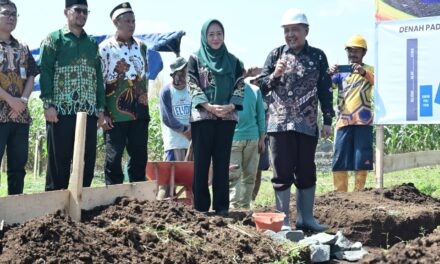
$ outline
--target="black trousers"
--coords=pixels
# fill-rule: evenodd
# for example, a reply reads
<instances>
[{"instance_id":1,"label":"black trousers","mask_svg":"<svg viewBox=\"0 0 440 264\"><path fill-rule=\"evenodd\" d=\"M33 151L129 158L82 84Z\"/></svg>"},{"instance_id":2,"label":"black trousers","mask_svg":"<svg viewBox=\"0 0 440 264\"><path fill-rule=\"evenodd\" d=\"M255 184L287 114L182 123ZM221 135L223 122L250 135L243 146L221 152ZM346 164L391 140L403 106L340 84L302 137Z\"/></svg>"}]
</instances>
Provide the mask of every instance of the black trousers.
<instances>
[{"instance_id":1,"label":"black trousers","mask_svg":"<svg viewBox=\"0 0 440 264\"><path fill-rule=\"evenodd\" d=\"M234 131L236 125L236 121L210 120L205 120L191 123L193 150L194 154L194 176L193 181L194 209L201 211L208 211L211 204L211 200L208 185L208 178L209 168L212 158L213 164L213 180L212 184L213 196L213 209L217 211L225 210L229 210L229 166L232 143Z\"/></svg>"},{"instance_id":2,"label":"black trousers","mask_svg":"<svg viewBox=\"0 0 440 264\"><path fill-rule=\"evenodd\" d=\"M67 189L69 184L70 175L73 156L75 132L76 120L76 115L58 115L59 122L55 123L51 123L47 122L47 144L48 154L45 191ZM90 187L94 174L94 170L96 158L97 128L97 117L93 116L87 116L86 133L83 182L83 187Z\"/></svg>"},{"instance_id":3,"label":"black trousers","mask_svg":"<svg viewBox=\"0 0 440 264\"><path fill-rule=\"evenodd\" d=\"M148 135L148 121L144 119L141 120L138 120L122 122L117 122L113 123L114 127L104 133L106 146L105 175L105 180L107 185L115 184L119 184L123 183L124 177L121 162L125 147L129 156L128 169L129 182L146 181L146 175L145 170L148 157L147 149Z\"/></svg>"},{"instance_id":4,"label":"black trousers","mask_svg":"<svg viewBox=\"0 0 440 264\"><path fill-rule=\"evenodd\" d=\"M319 138L292 131L283 132L269 133L270 146L272 157L273 174L272 183L275 190L283 191L288 188L293 184L299 189L304 189L312 187L316 184L316 176L315 153L318 140Z\"/></svg>"},{"instance_id":5,"label":"black trousers","mask_svg":"<svg viewBox=\"0 0 440 264\"><path fill-rule=\"evenodd\" d=\"M9 195L19 194L23 193L24 179L26 174L25 167L28 157L29 135L29 124L21 124L9 122L5 123L0 123L0 162L3 157L5 149L7 149L7 169L8 191Z\"/></svg>"}]
</instances>

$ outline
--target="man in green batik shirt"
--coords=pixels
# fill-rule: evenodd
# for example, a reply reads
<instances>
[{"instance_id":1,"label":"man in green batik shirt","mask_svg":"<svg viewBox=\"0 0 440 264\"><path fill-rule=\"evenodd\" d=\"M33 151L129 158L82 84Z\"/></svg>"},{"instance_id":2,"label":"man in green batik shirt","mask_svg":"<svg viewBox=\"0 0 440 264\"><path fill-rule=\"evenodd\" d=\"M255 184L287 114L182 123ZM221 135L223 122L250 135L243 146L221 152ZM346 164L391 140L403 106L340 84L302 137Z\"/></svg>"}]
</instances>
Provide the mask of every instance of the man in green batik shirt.
<instances>
[{"instance_id":1,"label":"man in green batik shirt","mask_svg":"<svg viewBox=\"0 0 440 264\"><path fill-rule=\"evenodd\" d=\"M87 35L83 28L87 20L89 12L86 0L67 0L64 12L67 19L67 25L63 28L49 34L42 43L41 48L40 66L41 72L40 81L41 93L40 97L44 104L44 112L47 124L48 152L46 179L46 190L68 189L73 152L76 120L76 113L81 112L87 112L86 142L85 147L83 187L90 186L93 178L96 155L97 125L98 117L101 124L104 120L103 113L105 101L104 92L104 87L97 43L93 37Z\"/></svg>"}]
</instances>

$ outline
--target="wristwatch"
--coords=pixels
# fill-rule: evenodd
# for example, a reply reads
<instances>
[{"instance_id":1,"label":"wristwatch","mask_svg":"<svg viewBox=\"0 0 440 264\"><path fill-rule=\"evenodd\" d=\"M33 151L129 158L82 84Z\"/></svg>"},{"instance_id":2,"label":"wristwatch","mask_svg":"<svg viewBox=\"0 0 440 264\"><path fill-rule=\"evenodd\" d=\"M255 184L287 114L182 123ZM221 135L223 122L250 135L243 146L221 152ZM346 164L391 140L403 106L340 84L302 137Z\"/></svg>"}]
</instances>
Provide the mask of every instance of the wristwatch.
<instances>
[{"instance_id":1,"label":"wristwatch","mask_svg":"<svg viewBox=\"0 0 440 264\"><path fill-rule=\"evenodd\" d=\"M48 102L44 102L43 106L44 110L50 109L49 108L54 106L54 105Z\"/></svg>"}]
</instances>

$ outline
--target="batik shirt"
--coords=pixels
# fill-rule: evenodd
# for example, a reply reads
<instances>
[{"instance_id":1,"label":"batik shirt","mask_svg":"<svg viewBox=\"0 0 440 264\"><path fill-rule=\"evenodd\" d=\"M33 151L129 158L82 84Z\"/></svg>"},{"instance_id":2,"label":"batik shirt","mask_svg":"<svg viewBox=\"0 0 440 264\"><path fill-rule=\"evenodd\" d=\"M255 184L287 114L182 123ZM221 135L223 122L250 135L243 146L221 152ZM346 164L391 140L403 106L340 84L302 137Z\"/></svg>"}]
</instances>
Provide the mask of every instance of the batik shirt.
<instances>
[{"instance_id":1,"label":"batik shirt","mask_svg":"<svg viewBox=\"0 0 440 264\"><path fill-rule=\"evenodd\" d=\"M4 89L6 92L14 97L21 97L25 88L25 85L28 77L38 75L39 72L34 59L29 50L28 46L22 42L17 40L11 36L11 41L9 44L3 41L0 41L0 89ZM31 122L31 118L27 107L17 118L12 119L8 116L12 109L6 101L0 99L0 123L10 122L27 124Z\"/></svg>"},{"instance_id":2,"label":"batik shirt","mask_svg":"<svg viewBox=\"0 0 440 264\"><path fill-rule=\"evenodd\" d=\"M271 51L266 60L262 73L262 77L259 78L260 86L264 95L268 95L267 101L269 106L268 110L267 133L276 132L294 131L311 136L318 136L317 118L318 114L318 101L320 103L324 121L324 125L331 125L332 119L334 112L332 104L331 81L328 71L328 63L324 52L316 48L309 46L306 41L305 46L301 52L296 55L286 44ZM284 58L287 62L287 67L282 77L274 78L273 73L279 58Z\"/></svg>"},{"instance_id":3,"label":"batik shirt","mask_svg":"<svg viewBox=\"0 0 440 264\"><path fill-rule=\"evenodd\" d=\"M99 46L99 50L102 62L103 72L105 83L106 105L106 114L110 116L114 122L129 121L139 119L150 119L148 105L148 55L147 46L139 39L133 38L131 44L118 41L114 36L103 41Z\"/></svg>"},{"instance_id":4,"label":"batik shirt","mask_svg":"<svg viewBox=\"0 0 440 264\"><path fill-rule=\"evenodd\" d=\"M190 93L192 98L191 118L190 121L193 122L204 120L217 120L219 118L205 109L201 104L206 103L214 103L216 94L216 90L221 88L216 87L214 75L209 69L201 64L197 56L193 54L190 57L188 61L188 69ZM222 105L226 105L231 103L235 105L235 111L231 111L227 116L220 119L227 120L238 121L238 117L237 110L242 110L245 83L244 85L243 69L237 58L235 73L235 83L229 96L229 102L226 102Z\"/></svg>"},{"instance_id":5,"label":"batik shirt","mask_svg":"<svg viewBox=\"0 0 440 264\"><path fill-rule=\"evenodd\" d=\"M338 98L337 102L338 106L338 113L336 125L337 128L350 125L372 125L373 120L372 105L372 91L374 83L374 67L364 64L363 67L366 72L365 77L357 73L337 73L332 78L334 89L338 89Z\"/></svg>"},{"instance_id":6,"label":"batik shirt","mask_svg":"<svg viewBox=\"0 0 440 264\"><path fill-rule=\"evenodd\" d=\"M52 104L59 115L73 115L79 112L85 112L89 115L96 115L101 112L103 112L105 100L104 95L104 87L102 76L101 62L99 58L98 49L98 45L95 39L82 31L80 37L73 34L67 27L51 33L42 43L41 47L40 66L41 73L40 80L41 93L40 98L46 103Z\"/></svg>"}]
</instances>

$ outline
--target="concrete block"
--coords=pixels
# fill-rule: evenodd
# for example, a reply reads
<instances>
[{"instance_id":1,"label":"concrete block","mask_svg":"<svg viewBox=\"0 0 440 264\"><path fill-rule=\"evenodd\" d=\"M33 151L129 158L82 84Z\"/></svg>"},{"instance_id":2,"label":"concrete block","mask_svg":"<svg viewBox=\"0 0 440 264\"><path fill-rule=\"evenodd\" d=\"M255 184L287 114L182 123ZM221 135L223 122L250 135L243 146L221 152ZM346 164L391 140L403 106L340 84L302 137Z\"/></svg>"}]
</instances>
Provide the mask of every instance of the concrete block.
<instances>
[{"instance_id":1,"label":"concrete block","mask_svg":"<svg viewBox=\"0 0 440 264\"><path fill-rule=\"evenodd\" d=\"M263 233L266 235L270 237L275 243L279 244L283 244L290 241L283 236L284 235L275 232L271 230L267 230Z\"/></svg>"},{"instance_id":2,"label":"concrete block","mask_svg":"<svg viewBox=\"0 0 440 264\"><path fill-rule=\"evenodd\" d=\"M313 263L320 262L325 262L330 260L330 246L328 245L324 245L318 244L320 245L312 245L310 246L311 254L311 259Z\"/></svg>"},{"instance_id":3,"label":"concrete block","mask_svg":"<svg viewBox=\"0 0 440 264\"><path fill-rule=\"evenodd\" d=\"M304 239L304 232L301 230L294 230L290 231L281 231L277 233L280 234L285 238L289 240L289 241L298 242L303 239Z\"/></svg>"},{"instance_id":4,"label":"concrete block","mask_svg":"<svg viewBox=\"0 0 440 264\"><path fill-rule=\"evenodd\" d=\"M320 233L313 235L307 238L308 239L316 240L319 241L320 244L331 245L332 245L336 242L338 237L335 235L333 235L325 233Z\"/></svg>"}]
</instances>

